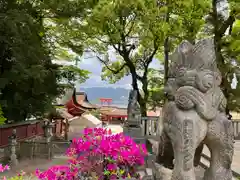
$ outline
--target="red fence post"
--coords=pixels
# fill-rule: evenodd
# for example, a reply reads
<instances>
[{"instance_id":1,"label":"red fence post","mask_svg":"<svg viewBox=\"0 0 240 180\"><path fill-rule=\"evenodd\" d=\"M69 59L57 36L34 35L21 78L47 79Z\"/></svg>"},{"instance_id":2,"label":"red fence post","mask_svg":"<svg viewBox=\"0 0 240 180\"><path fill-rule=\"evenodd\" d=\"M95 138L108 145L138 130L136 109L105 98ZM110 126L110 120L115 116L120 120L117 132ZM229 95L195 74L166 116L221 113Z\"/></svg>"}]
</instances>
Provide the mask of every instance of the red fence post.
<instances>
[{"instance_id":1,"label":"red fence post","mask_svg":"<svg viewBox=\"0 0 240 180\"><path fill-rule=\"evenodd\" d=\"M2 128L0 128L0 147L2 144L2 136L3 138L2 133Z\"/></svg>"},{"instance_id":2,"label":"red fence post","mask_svg":"<svg viewBox=\"0 0 240 180\"><path fill-rule=\"evenodd\" d=\"M38 133L38 126L39 122L37 122L35 128L35 134L37 137Z\"/></svg>"},{"instance_id":3,"label":"red fence post","mask_svg":"<svg viewBox=\"0 0 240 180\"><path fill-rule=\"evenodd\" d=\"M57 133L58 121L57 119L55 126L55 137Z\"/></svg>"},{"instance_id":4,"label":"red fence post","mask_svg":"<svg viewBox=\"0 0 240 180\"><path fill-rule=\"evenodd\" d=\"M62 135L63 123L63 119L61 119L60 134L61 135Z\"/></svg>"}]
</instances>

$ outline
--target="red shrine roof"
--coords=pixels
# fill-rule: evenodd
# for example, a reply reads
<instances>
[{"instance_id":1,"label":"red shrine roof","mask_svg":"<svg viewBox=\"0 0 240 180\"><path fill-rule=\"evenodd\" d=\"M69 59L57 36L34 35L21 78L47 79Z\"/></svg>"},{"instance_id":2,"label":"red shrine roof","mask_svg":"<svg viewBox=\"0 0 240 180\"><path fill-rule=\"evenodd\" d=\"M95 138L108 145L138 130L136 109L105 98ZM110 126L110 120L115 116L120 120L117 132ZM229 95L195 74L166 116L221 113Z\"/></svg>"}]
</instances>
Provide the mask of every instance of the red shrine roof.
<instances>
[{"instance_id":1,"label":"red shrine roof","mask_svg":"<svg viewBox=\"0 0 240 180\"><path fill-rule=\"evenodd\" d=\"M111 116L120 116L127 117L127 109L125 108L112 107L108 106L110 107L104 107L104 106L100 108L100 112L104 115Z\"/></svg>"},{"instance_id":2,"label":"red shrine roof","mask_svg":"<svg viewBox=\"0 0 240 180\"><path fill-rule=\"evenodd\" d=\"M97 106L90 103L87 98L87 94L84 92L76 92L75 99L76 99L76 103L86 108L90 109L95 108L93 109L97 108Z\"/></svg>"},{"instance_id":3,"label":"red shrine roof","mask_svg":"<svg viewBox=\"0 0 240 180\"><path fill-rule=\"evenodd\" d=\"M153 117L160 116L160 111L148 111L147 114L148 117Z\"/></svg>"},{"instance_id":4,"label":"red shrine roof","mask_svg":"<svg viewBox=\"0 0 240 180\"><path fill-rule=\"evenodd\" d=\"M76 92L76 90L74 90L72 98L74 103L76 104L74 105L80 106L84 108L90 109L94 109L98 107L97 106L92 104L88 101L87 94L84 92Z\"/></svg>"},{"instance_id":5,"label":"red shrine roof","mask_svg":"<svg viewBox=\"0 0 240 180\"><path fill-rule=\"evenodd\" d=\"M81 115L82 113L92 109L96 109L97 107L97 106L92 104L88 101L86 93L82 92L76 92L76 90L75 88L71 99L67 102L65 106L67 107L69 113L73 115Z\"/></svg>"},{"instance_id":6,"label":"red shrine roof","mask_svg":"<svg viewBox=\"0 0 240 180\"><path fill-rule=\"evenodd\" d=\"M99 97L100 101L112 101L112 98L100 98Z\"/></svg>"}]
</instances>

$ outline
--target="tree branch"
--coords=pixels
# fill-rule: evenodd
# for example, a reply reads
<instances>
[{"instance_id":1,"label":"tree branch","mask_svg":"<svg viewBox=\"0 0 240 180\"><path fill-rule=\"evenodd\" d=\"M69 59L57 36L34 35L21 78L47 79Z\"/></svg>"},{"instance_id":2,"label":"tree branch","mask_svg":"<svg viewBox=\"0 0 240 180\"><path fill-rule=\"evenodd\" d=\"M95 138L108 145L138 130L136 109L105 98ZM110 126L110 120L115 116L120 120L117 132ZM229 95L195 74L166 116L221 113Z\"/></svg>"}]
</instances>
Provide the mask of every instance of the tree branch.
<instances>
[{"instance_id":1,"label":"tree branch","mask_svg":"<svg viewBox=\"0 0 240 180\"><path fill-rule=\"evenodd\" d=\"M120 68L116 70L117 69L111 69L106 61L105 61L98 56L96 56L99 61L104 64L106 68L112 72L113 74L117 74L123 70L125 68L126 64L125 62L121 67L120 65Z\"/></svg>"},{"instance_id":2,"label":"tree branch","mask_svg":"<svg viewBox=\"0 0 240 180\"><path fill-rule=\"evenodd\" d=\"M228 27L232 26L235 21L235 19L234 15L230 15L228 18L219 29L219 31L218 31L220 36L222 37L226 31Z\"/></svg>"},{"instance_id":3,"label":"tree branch","mask_svg":"<svg viewBox=\"0 0 240 180\"><path fill-rule=\"evenodd\" d=\"M132 31L135 24L134 22L136 18L136 16L134 16L133 20L132 18L132 23L128 31L125 36L126 37L130 36L129 35ZM128 26L128 23L129 25L131 21L130 19L129 24L128 22L126 26Z\"/></svg>"},{"instance_id":4,"label":"tree branch","mask_svg":"<svg viewBox=\"0 0 240 180\"><path fill-rule=\"evenodd\" d=\"M96 36L92 38L95 38L99 41L105 44L109 44L109 42L104 40L99 37Z\"/></svg>"},{"instance_id":5,"label":"tree branch","mask_svg":"<svg viewBox=\"0 0 240 180\"><path fill-rule=\"evenodd\" d=\"M121 55L122 54L121 45L122 44L118 43L117 44L112 41L111 36L111 31L110 33L108 29L107 32L107 34L109 38L109 41L110 43L117 52Z\"/></svg>"},{"instance_id":6,"label":"tree branch","mask_svg":"<svg viewBox=\"0 0 240 180\"><path fill-rule=\"evenodd\" d=\"M143 59L146 59L144 60L143 61L144 71L143 76L141 76L137 75L137 79L142 82L145 80L148 74L148 68L153 59L153 58L156 53L158 49L158 46L155 39L154 44L154 49L151 54L147 57L144 55Z\"/></svg>"},{"instance_id":7,"label":"tree branch","mask_svg":"<svg viewBox=\"0 0 240 180\"><path fill-rule=\"evenodd\" d=\"M158 38L155 38L154 41L154 49L147 59L145 65L146 68L148 68L149 64L152 62L153 58L157 52L159 47L159 46L156 41L158 41L156 39Z\"/></svg>"},{"instance_id":8,"label":"tree branch","mask_svg":"<svg viewBox=\"0 0 240 180\"><path fill-rule=\"evenodd\" d=\"M140 77L137 73L137 79L142 82L143 78L141 75Z\"/></svg>"},{"instance_id":9,"label":"tree branch","mask_svg":"<svg viewBox=\"0 0 240 180\"><path fill-rule=\"evenodd\" d=\"M151 62L152 62L153 58L156 53L158 49L159 48L155 48L151 54L148 58L146 62L146 66L148 67Z\"/></svg>"},{"instance_id":10,"label":"tree branch","mask_svg":"<svg viewBox=\"0 0 240 180\"><path fill-rule=\"evenodd\" d=\"M133 44L131 45L130 46L130 47L127 51L128 54L130 54L131 50L133 50L137 47Z\"/></svg>"}]
</instances>

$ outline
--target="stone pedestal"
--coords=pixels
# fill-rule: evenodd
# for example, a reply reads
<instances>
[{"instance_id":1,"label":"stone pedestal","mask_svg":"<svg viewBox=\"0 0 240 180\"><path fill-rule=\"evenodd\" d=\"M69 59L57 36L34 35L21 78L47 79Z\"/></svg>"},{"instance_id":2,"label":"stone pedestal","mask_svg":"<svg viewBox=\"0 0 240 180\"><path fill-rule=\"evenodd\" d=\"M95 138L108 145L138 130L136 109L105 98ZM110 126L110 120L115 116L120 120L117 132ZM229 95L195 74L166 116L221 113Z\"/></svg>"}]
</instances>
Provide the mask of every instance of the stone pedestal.
<instances>
[{"instance_id":1,"label":"stone pedestal","mask_svg":"<svg viewBox=\"0 0 240 180\"><path fill-rule=\"evenodd\" d=\"M129 94L128 111L128 116L127 120L124 124L123 131L124 134L133 138L136 142L137 143L145 143L145 137L144 139L143 129L141 123L141 114L140 107L137 100L137 91L135 90L131 90Z\"/></svg>"},{"instance_id":2,"label":"stone pedestal","mask_svg":"<svg viewBox=\"0 0 240 180\"><path fill-rule=\"evenodd\" d=\"M66 120L65 124L64 135L64 139L67 140L68 140L69 127L69 123L68 119L64 119Z\"/></svg>"},{"instance_id":3,"label":"stone pedestal","mask_svg":"<svg viewBox=\"0 0 240 180\"><path fill-rule=\"evenodd\" d=\"M123 129L123 133L127 136L128 136L132 137L135 141L136 143L141 144L145 144L146 142L146 141L142 133L142 128L140 127L134 127L124 126Z\"/></svg>"},{"instance_id":4,"label":"stone pedestal","mask_svg":"<svg viewBox=\"0 0 240 180\"><path fill-rule=\"evenodd\" d=\"M14 129L11 136L9 136L9 142L10 148L9 146L10 150L10 163L9 161L10 166L16 166L18 163L17 155L16 154L17 138L16 133L16 129Z\"/></svg>"},{"instance_id":5,"label":"stone pedestal","mask_svg":"<svg viewBox=\"0 0 240 180\"><path fill-rule=\"evenodd\" d=\"M143 136L142 133L142 128L140 127L134 127L124 126L123 129L123 133L128 136L135 137L142 137Z\"/></svg>"}]
</instances>

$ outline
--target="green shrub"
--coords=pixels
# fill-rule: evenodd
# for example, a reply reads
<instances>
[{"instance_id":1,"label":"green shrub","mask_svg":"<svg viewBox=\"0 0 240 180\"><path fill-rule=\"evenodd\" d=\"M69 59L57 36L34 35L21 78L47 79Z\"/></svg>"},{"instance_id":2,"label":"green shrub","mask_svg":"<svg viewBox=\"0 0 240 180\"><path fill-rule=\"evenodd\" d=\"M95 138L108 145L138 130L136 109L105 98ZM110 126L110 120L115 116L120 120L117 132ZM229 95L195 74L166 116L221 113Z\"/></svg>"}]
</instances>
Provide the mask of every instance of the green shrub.
<instances>
[{"instance_id":1,"label":"green shrub","mask_svg":"<svg viewBox=\"0 0 240 180\"><path fill-rule=\"evenodd\" d=\"M5 124L5 122L6 118L4 117L1 105L0 106L0 125Z\"/></svg>"}]
</instances>

